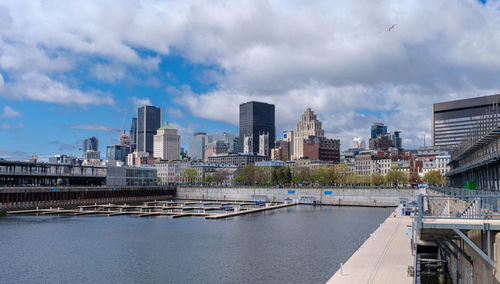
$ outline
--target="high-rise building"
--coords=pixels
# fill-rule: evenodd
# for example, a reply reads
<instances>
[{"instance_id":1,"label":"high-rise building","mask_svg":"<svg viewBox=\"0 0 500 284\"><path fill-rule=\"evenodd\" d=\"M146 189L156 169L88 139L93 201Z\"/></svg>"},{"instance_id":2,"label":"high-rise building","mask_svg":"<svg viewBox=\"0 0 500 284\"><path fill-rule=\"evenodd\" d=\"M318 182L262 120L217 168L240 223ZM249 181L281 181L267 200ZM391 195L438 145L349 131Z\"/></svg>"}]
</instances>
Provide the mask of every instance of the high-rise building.
<instances>
[{"instance_id":1,"label":"high-rise building","mask_svg":"<svg viewBox=\"0 0 500 284\"><path fill-rule=\"evenodd\" d=\"M97 137L93 136L91 137L89 137L83 140L83 153L87 152L88 151L99 151L98 144L99 144L98 141Z\"/></svg>"},{"instance_id":2,"label":"high-rise building","mask_svg":"<svg viewBox=\"0 0 500 284\"><path fill-rule=\"evenodd\" d=\"M206 159L209 157L218 155L227 154L228 154L229 144L225 141L221 140L217 140L207 144L205 154Z\"/></svg>"},{"instance_id":3,"label":"high-rise building","mask_svg":"<svg viewBox=\"0 0 500 284\"><path fill-rule=\"evenodd\" d=\"M354 149L365 149L367 148L366 143L361 137L355 137L352 142L352 144L351 148Z\"/></svg>"},{"instance_id":4,"label":"high-rise building","mask_svg":"<svg viewBox=\"0 0 500 284\"><path fill-rule=\"evenodd\" d=\"M167 122L164 126L158 129L156 135L154 135L154 157L159 158L163 160L178 160L180 156L180 136L176 133L178 133L176 129L171 126Z\"/></svg>"},{"instance_id":5,"label":"high-rise building","mask_svg":"<svg viewBox=\"0 0 500 284\"><path fill-rule=\"evenodd\" d=\"M386 126L382 123L376 123L375 121L371 127L371 139L375 139L381 136L387 135L387 126Z\"/></svg>"},{"instance_id":6,"label":"high-rise building","mask_svg":"<svg viewBox=\"0 0 500 284\"><path fill-rule=\"evenodd\" d=\"M293 159L299 159L303 158L303 150L304 140L309 138L309 136L324 137L324 132L322 129L321 122L317 119L317 115L309 108L307 108L303 115L302 113L301 120L297 124L297 128L295 132L294 131Z\"/></svg>"},{"instance_id":7,"label":"high-rise building","mask_svg":"<svg viewBox=\"0 0 500 284\"><path fill-rule=\"evenodd\" d=\"M240 142L240 149L245 149L243 148L245 136L252 138L252 149L248 152L259 153L259 137L260 133L268 132L269 136L267 149L273 148L275 137L275 106L272 104L252 101L246 103L240 104L239 132Z\"/></svg>"},{"instance_id":8,"label":"high-rise building","mask_svg":"<svg viewBox=\"0 0 500 284\"><path fill-rule=\"evenodd\" d=\"M131 152L135 151L137 146L137 118L132 118L132 122L130 130L130 140Z\"/></svg>"},{"instance_id":9,"label":"high-rise building","mask_svg":"<svg viewBox=\"0 0 500 284\"><path fill-rule=\"evenodd\" d=\"M161 126L161 108L153 106L144 106L138 108L137 131L137 152L148 152L153 157L153 138L157 131Z\"/></svg>"},{"instance_id":10,"label":"high-rise building","mask_svg":"<svg viewBox=\"0 0 500 284\"><path fill-rule=\"evenodd\" d=\"M329 161L336 163L340 162L340 139L335 139L323 137L310 136L309 138L304 141L303 153L304 157L306 157L312 160Z\"/></svg>"},{"instance_id":11,"label":"high-rise building","mask_svg":"<svg viewBox=\"0 0 500 284\"><path fill-rule=\"evenodd\" d=\"M473 98L460 100L437 103L432 105L432 129L431 133L433 146L439 146L448 148L452 148L459 145L468 132L484 117L488 117L487 114L492 105L500 103L500 94Z\"/></svg>"},{"instance_id":12,"label":"high-rise building","mask_svg":"<svg viewBox=\"0 0 500 284\"><path fill-rule=\"evenodd\" d=\"M287 142L288 147L287 151L288 155L288 160L291 160L293 156L294 144L295 131L283 131L282 136L282 140L286 142Z\"/></svg>"},{"instance_id":13,"label":"high-rise building","mask_svg":"<svg viewBox=\"0 0 500 284\"><path fill-rule=\"evenodd\" d=\"M206 145L211 142L211 137L206 134L208 133L202 132L196 132L193 136L188 138L188 153L192 160L200 160L205 159L205 153Z\"/></svg>"},{"instance_id":14,"label":"high-rise building","mask_svg":"<svg viewBox=\"0 0 500 284\"><path fill-rule=\"evenodd\" d=\"M106 153L106 160L109 161L120 161L125 163L127 158L127 156L130 152L130 147L125 145L110 145L112 146L107 146Z\"/></svg>"},{"instance_id":15,"label":"high-rise building","mask_svg":"<svg viewBox=\"0 0 500 284\"><path fill-rule=\"evenodd\" d=\"M390 132L390 136L392 141L393 146L397 148L398 149L402 149L402 141L401 132L399 131L395 131L391 133Z\"/></svg>"}]
</instances>

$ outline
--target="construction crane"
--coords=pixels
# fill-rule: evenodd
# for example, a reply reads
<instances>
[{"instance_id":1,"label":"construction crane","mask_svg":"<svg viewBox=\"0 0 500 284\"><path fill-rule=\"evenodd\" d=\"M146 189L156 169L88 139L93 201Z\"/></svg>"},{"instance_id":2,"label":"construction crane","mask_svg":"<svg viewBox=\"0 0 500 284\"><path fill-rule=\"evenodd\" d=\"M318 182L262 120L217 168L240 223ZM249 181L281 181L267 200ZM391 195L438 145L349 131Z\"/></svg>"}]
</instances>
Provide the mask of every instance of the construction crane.
<instances>
[{"instance_id":1,"label":"construction crane","mask_svg":"<svg viewBox=\"0 0 500 284\"><path fill-rule=\"evenodd\" d=\"M78 159L82 158L80 157L80 153L82 149L79 145L78 142L78 140L74 131L72 132L75 140L75 145L78 150Z\"/></svg>"},{"instance_id":2,"label":"construction crane","mask_svg":"<svg viewBox=\"0 0 500 284\"><path fill-rule=\"evenodd\" d=\"M119 138L123 129L126 118L128 114L129 110L127 109L121 123L120 128L117 129L118 137Z\"/></svg>"}]
</instances>

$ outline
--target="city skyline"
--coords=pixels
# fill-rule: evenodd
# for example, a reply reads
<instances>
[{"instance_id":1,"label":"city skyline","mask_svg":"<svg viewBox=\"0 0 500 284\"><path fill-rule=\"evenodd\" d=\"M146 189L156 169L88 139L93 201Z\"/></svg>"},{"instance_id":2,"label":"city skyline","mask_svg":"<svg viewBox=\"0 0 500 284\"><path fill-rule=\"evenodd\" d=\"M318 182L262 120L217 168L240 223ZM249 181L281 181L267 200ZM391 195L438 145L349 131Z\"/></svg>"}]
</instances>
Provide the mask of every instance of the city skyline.
<instances>
[{"instance_id":1,"label":"city skyline","mask_svg":"<svg viewBox=\"0 0 500 284\"><path fill-rule=\"evenodd\" d=\"M107 15L108 4L97 2L67 3L59 5L17 1L3 6L0 21L4 27L0 35L0 136L0 157L25 159L35 152L42 157L61 153L78 154L77 144L89 136L98 136L101 150L118 142L117 130L125 117L124 129L128 129L138 106L149 104L162 108L162 121L168 121L179 130L185 149L188 137L199 131L238 133L238 104L254 100L274 104L276 108L276 135L293 128L300 114L310 106L322 121L326 137L340 137L343 149L358 135L367 140L372 122L382 122L394 129L401 130L405 149L423 145L423 136L431 140L431 105L438 102L499 93L500 84L496 78L499 70L496 34L500 24L496 20L500 15L497 2L465 1L451 4L420 1L410 8L403 3L311 3L306 10L292 4L251 2L227 5L217 1L164 4L162 8L147 1L119 8L118 15ZM138 15L146 16L149 20L143 22ZM254 31L249 22L258 24ZM448 17L440 15L444 8ZM396 23L391 32L386 29ZM236 29L240 37L234 37Z\"/></svg>"}]
</instances>

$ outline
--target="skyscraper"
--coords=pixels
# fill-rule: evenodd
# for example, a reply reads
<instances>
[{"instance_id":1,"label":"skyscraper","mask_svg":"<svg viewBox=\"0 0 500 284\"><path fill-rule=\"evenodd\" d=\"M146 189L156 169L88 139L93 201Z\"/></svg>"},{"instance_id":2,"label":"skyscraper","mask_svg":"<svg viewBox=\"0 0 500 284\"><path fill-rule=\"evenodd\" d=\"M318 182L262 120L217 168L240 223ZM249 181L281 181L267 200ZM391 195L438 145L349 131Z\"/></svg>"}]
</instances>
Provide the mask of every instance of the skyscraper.
<instances>
[{"instance_id":1,"label":"skyscraper","mask_svg":"<svg viewBox=\"0 0 500 284\"><path fill-rule=\"evenodd\" d=\"M141 152L148 152L153 157L153 138L157 131L161 126L161 108L153 106L144 106L138 108L137 131L137 142L136 151Z\"/></svg>"},{"instance_id":2,"label":"skyscraper","mask_svg":"<svg viewBox=\"0 0 500 284\"><path fill-rule=\"evenodd\" d=\"M275 106L272 104L252 101L246 103L240 104L239 134L240 149L244 149L243 145L246 137L251 137L252 141L251 145L252 149L248 149L252 153L259 153L259 135L266 132L269 133L267 150L273 148L275 139Z\"/></svg>"},{"instance_id":3,"label":"skyscraper","mask_svg":"<svg viewBox=\"0 0 500 284\"><path fill-rule=\"evenodd\" d=\"M98 141L97 137L93 136L91 137L89 137L83 140L83 153L87 152L88 151L99 151L98 146Z\"/></svg>"},{"instance_id":4,"label":"skyscraper","mask_svg":"<svg viewBox=\"0 0 500 284\"><path fill-rule=\"evenodd\" d=\"M294 146L293 155L293 159L301 159L303 156L303 151L304 141L310 137L308 136L324 137L324 132L322 129L321 122L317 118L316 114L309 108L307 108L303 115L302 113L301 120L297 124L297 128L294 134L294 139L293 148Z\"/></svg>"},{"instance_id":5,"label":"skyscraper","mask_svg":"<svg viewBox=\"0 0 500 284\"><path fill-rule=\"evenodd\" d=\"M196 160L205 159L205 148L207 144L211 142L211 137L206 135L208 134L204 132L196 132L193 136L188 138L188 153L192 160Z\"/></svg>"},{"instance_id":6,"label":"skyscraper","mask_svg":"<svg viewBox=\"0 0 500 284\"><path fill-rule=\"evenodd\" d=\"M158 129L156 135L154 135L154 157L159 158L163 160L178 160L180 156L180 137L176 129L171 126L167 122L164 126Z\"/></svg>"},{"instance_id":7,"label":"skyscraper","mask_svg":"<svg viewBox=\"0 0 500 284\"><path fill-rule=\"evenodd\" d=\"M387 126L386 126L382 123L376 123L375 121L371 127L371 139L375 139L380 136L384 136L387 135Z\"/></svg>"},{"instance_id":8,"label":"skyscraper","mask_svg":"<svg viewBox=\"0 0 500 284\"><path fill-rule=\"evenodd\" d=\"M133 152L136 150L137 142L137 118L132 118L132 122L130 130L130 138L131 142L130 144L131 148L131 152Z\"/></svg>"}]
</instances>

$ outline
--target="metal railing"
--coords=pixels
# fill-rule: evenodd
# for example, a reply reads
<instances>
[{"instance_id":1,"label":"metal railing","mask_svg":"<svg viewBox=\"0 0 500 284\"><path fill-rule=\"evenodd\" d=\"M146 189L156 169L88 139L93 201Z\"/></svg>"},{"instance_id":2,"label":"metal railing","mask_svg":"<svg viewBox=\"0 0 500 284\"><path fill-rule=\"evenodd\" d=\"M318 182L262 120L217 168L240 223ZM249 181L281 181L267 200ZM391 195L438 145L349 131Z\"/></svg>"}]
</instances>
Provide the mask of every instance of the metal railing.
<instances>
[{"instance_id":1,"label":"metal railing","mask_svg":"<svg viewBox=\"0 0 500 284\"><path fill-rule=\"evenodd\" d=\"M500 194L479 194L460 195L446 195L419 195L418 212L419 223L421 224L422 219L500 219Z\"/></svg>"}]
</instances>

